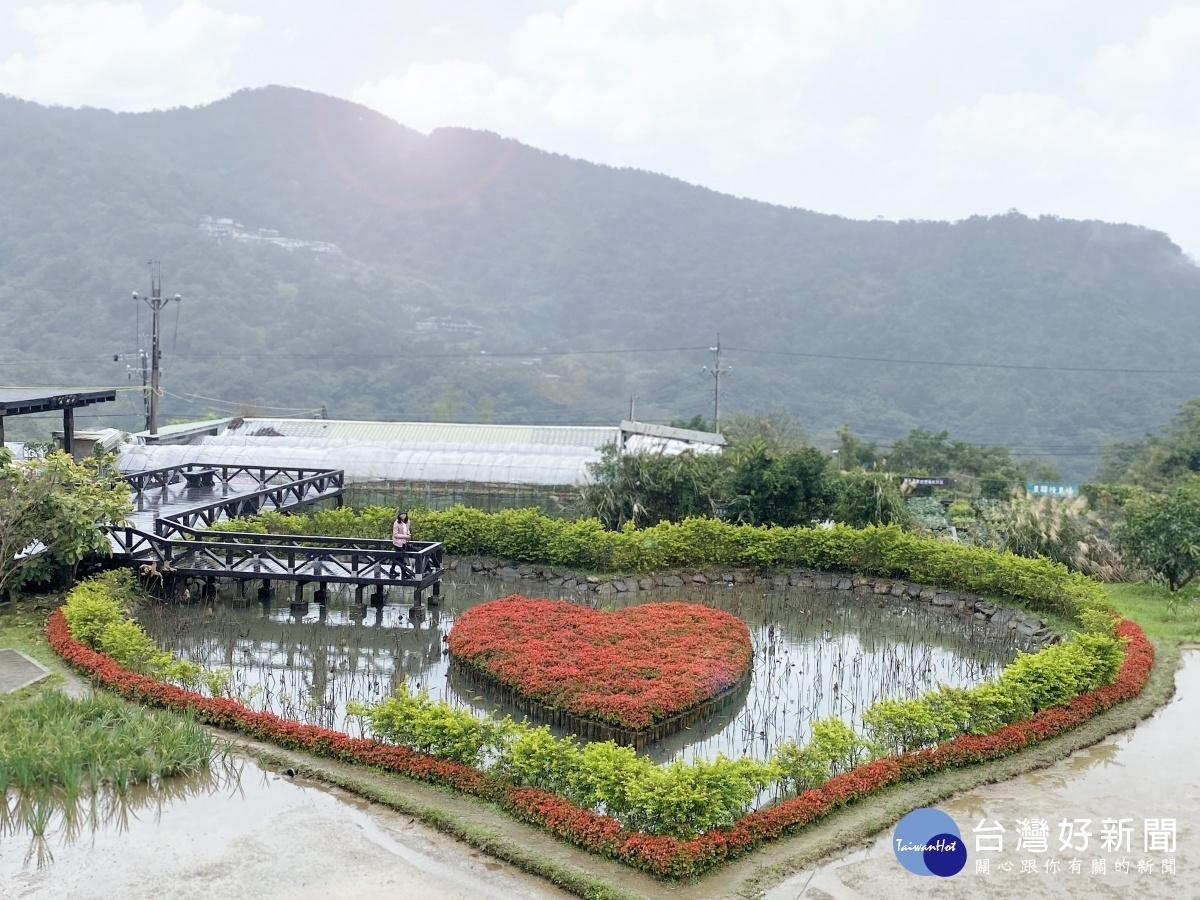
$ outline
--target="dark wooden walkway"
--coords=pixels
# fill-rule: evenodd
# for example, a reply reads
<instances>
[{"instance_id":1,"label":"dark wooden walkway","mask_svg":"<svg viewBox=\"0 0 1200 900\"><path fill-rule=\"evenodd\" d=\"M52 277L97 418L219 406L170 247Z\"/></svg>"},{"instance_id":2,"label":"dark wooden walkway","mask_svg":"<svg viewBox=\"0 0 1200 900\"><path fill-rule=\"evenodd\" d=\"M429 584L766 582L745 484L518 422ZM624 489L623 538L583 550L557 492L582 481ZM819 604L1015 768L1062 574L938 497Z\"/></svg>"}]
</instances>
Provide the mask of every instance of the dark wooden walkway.
<instances>
[{"instance_id":1,"label":"dark wooden walkway","mask_svg":"<svg viewBox=\"0 0 1200 900\"><path fill-rule=\"evenodd\" d=\"M412 587L418 605L426 588L437 598L442 574L442 544L435 542L411 542L401 564L390 540L351 539L316 536L295 536L206 531L214 523L269 511L288 512L328 498L341 499L345 479L341 471L192 464L126 475L136 508L125 525L107 529L114 556L140 567L146 575L180 578L201 578L211 588L217 580L262 580L261 590L269 591L273 581L294 582L297 602L302 601L305 584L316 583L320 602L328 584L354 584L359 601L365 588L372 587L378 600L384 587Z\"/></svg>"}]
</instances>

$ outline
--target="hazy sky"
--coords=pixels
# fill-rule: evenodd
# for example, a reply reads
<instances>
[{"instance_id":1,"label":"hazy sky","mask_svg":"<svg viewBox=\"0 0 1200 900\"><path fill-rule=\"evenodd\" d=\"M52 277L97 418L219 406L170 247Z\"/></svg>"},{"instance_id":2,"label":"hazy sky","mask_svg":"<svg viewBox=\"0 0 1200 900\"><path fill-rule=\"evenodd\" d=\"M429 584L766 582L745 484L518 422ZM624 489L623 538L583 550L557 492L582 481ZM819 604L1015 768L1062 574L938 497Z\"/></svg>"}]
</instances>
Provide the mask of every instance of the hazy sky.
<instances>
[{"instance_id":1,"label":"hazy sky","mask_svg":"<svg viewBox=\"0 0 1200 900\"><path fill-rule=\"evenodd\" d=\"M1165 231L1200 259L1200 4L1151 0L522 0L341 0L180 0L45 4L0 0L0 91L49 104L135 110L207 103L242 87L282 83L361 101L421 132L449 124L488 129L532 145L601 163L657 171L732 194L855 217L946 219L1007 211L1133 222Z\"/></svg>"}]
</instances>

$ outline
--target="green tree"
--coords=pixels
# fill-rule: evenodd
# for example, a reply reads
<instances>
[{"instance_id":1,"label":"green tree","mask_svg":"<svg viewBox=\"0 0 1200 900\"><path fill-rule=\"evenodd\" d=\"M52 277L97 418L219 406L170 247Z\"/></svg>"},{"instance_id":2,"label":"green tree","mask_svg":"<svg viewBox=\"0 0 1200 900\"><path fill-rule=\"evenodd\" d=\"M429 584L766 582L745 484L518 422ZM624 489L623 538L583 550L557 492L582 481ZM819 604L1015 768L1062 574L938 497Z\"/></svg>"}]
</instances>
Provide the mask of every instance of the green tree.
<instances>
[{"instance_id":1,"label":"green tree","mask_svg":"<svg viewBox=\"0 0 1200 900\"><path fill-rule=\"evenodd\" d=\"M844 424L836 431L839 439L838 459L838 467L844 470L851 470L855 468L871 469L875 464L878 456L877 450L874 444L864 443L854 434L849 424Z\"/></svg>"},{"instance_id":2,"label":"green tree","mask_svg":"<svg viewBox=\"0 0 1200 900\"><path fill-rule=\"evenodd\" d=\"M895 441L887 458L890 470L902 473L926 472L932 475L959 473L979 476L985 473L1002 473L1018 481L1022 469L1012 460L1007 447L979 445L960 440L950 440L946 430L935 433L923 428L912 429L905 438Z\"/></svg>"},{"instance_id":3,"label":"green tree","mask_svg":"<svg viewBox=\"0 0 1200 900\"><path fill-rule=\"evenodd\" d=\"M727 455L731 464L728 472L725 495L729 498L725 516L733 520L751 524L806 525L828 516L833 498L829 469L830 459L825 453L811 446L774 453L762 438L755 437L748 442L734 447Z\"/></svg>"},{"instance_id":4,"label":"green tree","mask_svg":"<svg viewBox=\"0 0 1200 900\"><path fill-rule=\"evenodd\" d=\"M749 444L756 439L760 440L771 454L778 455L786 451L797 450L807 447L805 432L793 416L781 409L765 413L734 412L726 418L721 431L729 447Z\"/></svg>"},{"instance_id":5,"label":"green tree","mask_svg":"<svg viewBox=\"0 0 1200 900\"><path fill-rule=\"evenodd\" d=\"M1106 445L1099 477L1099 481L1136 484L1152 489L1161 489L1180 477L1193 473L1200 473L1200 398L1193 398L1182 405L1170 424L1163 426L1159 435L1146 435L1133 441Z\"/></svg>"},{"instance_id":6,"label":"green tree","mask_svg":"<svg viewBox=\"0 0 1200 900\"><path fill-rule=\"evenodd\" d=\"M1131 502L1126 508L1125 516L1116 533L1118 547L1128 556L1166 582L1172 593L1187 586L1200 571L1200 476L1190 475L1176 482L1163 496L1147 496Z\"/></svg>"},{"instance_id":7,"label":"green tree","mask_svg":"<svg viewBox=\"0 0 1200 900\"><path fill-rule=\"evenodd\" d=\"M712 432L713 428L712 423L705 418L703 414L696 414L690 419L675 418L670 421L669 427L697 431Z\"/></svg>"},{"instance_id":8,"label":"green tree","mask_svg":"<svg viewBox=\"0 0 1200 900\"><path fill-rule=\"evenodd\" d=\"M618 529L630 520L636 525L653 525L660 521L679 521L690 516L712 516L715 508L715 486L720 473L721 461L718 455L687 452L676 455L657 453L622 453L612 444L603 447L601 461L587 465L593 480L582 491L585 513L600 519L607 529Z\"/></svg>"},{"instance_id":9,"label":"green tree","mask_svg":"<svg viewBox=\"0 0 1200 900\"><path fill-rule=\"evenodd\" d=\"M856 527L892 524L909 526L914 522L895 481L887 473L840 472L832 482L833 501L830 513L836 521Z\"/></svg>"},{"instance_id":10,"label":"green tree","mask_svg":"<svg viewBox=\"0 0 1200 900\"><path fill-rule=\"evenodd\" d=\"M128 488L115 472L111 457L91 457L78 464L67 454L58 452L36 459L16 462L8 452L0 448L0 597L10 589L47 574L54 565L76 566L87 554L107 554L111 548L101 526L121 522L131 509Z\"/></svg>"}]
</instances>

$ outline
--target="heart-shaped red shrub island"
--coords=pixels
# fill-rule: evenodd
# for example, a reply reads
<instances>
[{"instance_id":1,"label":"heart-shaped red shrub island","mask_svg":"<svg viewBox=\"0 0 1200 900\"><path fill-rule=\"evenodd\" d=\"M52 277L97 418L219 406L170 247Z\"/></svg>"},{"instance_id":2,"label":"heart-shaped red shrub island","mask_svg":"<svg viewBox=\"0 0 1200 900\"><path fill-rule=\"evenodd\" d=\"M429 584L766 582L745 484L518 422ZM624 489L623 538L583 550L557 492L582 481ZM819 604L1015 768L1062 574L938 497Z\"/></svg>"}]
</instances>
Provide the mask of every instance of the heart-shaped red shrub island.
<instances>
[{"instance_id":1,"label":"heart-shaped red shrub island","mask_svg":"<svg viewBox=\"0 0 1200 900\"><path fill-rule=\"evenodd\" d=\"M472 607L458 620L447 639L451 656L466 667L549 709L629 729L644 729L725 695L748 675L753 655L749 631L742 619L724 611L682 602L648 603L606 613L563 601L527 599L516 595Z\"/></svg>"}]
</instances>

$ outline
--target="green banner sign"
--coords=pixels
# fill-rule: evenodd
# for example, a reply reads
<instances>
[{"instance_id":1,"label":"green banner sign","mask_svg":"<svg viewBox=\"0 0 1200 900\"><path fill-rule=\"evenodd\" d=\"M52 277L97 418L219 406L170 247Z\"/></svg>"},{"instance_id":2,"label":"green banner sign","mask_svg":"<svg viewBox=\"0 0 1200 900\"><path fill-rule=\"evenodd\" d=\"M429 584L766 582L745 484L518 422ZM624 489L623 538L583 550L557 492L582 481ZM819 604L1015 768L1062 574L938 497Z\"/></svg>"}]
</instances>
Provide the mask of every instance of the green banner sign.
<instances>
[{"instance_id":1,"label":"green banner sign","mask_svg":"<svg viewBox=\"0 0 1200 900\"><path fill-rule=\"evenodd\" d=\"M1078 484L1043 482L1026 482L1026 493L1031 497L1072 498L1079 496L1080 489Z\"/></svg>"}]
</instances>

